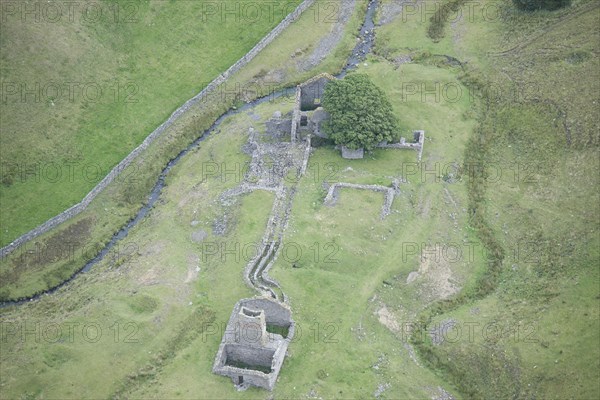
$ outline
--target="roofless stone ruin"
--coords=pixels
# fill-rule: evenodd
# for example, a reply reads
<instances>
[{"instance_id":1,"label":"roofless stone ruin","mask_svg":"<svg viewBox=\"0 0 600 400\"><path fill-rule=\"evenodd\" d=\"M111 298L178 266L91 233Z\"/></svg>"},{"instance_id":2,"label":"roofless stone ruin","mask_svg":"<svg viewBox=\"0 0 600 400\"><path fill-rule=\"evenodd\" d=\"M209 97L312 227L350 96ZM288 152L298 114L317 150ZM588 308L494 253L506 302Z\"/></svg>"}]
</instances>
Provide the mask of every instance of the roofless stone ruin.
<instances>
[{"instance_id":1,"label":"roofless stone ruin","mask_svg":"<svg viewBox=\"0 0 600 400\"><path fill-rule=\"evenodd\" d=\"M311 150L311 137L328 138L320 127L330 116L321 106L326 85L336 78L328 74L320 74L298 86L292 115L283 116L281 112L276 112L270 120L265 123L267 131L273 140L265 142L258 139L256 130L250 128L246 149L252 160L242 183L224 193L221 200L226 204L231 198L257 190L264 190L276 193L273 208L262 241L262 246L257 256L250 261L244 270L244 279L247 285L257 290L260 295L254 298L239 300L233 309L213 364L213 373L231 378L235 385L240 391L252 386L272 390L282 367L288 346L294 334L295 325L287 299L278 282L267 275L277 259L284 233L287 227L293 198L297 187L286 187L284 176L295 170L300 178L305 173ZM361 185L339 182L330 187L324 204L334 205L340 188L371 190L383 193L385 200L380 217L385 218L390 212L394 197L400 193L396 183L389 187L375 185ZM425 137L423 131L415 131L412 143L401 137L400 143L380 143L377 148L413 149L417 151L420 161ZM351 150L341 146L341 153L344 158L363 158L363 149ZM267 168L266 158L278 161L277 168Z\"/></svg>"}]
</instances>

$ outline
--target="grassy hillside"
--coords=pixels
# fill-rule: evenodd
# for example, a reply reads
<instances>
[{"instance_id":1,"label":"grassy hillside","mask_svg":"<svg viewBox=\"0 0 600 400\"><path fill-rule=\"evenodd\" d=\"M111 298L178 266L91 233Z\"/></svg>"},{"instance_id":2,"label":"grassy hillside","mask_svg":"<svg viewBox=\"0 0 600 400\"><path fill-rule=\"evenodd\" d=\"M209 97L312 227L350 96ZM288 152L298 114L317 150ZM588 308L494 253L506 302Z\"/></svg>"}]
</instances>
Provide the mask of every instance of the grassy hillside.
<instances>
[{"instance_id":1,"label":"grassy hillside","mask_svg":"<svg viewBox=\"0 0 600 400\"><path fill-rule=\"evenodd\" d=\"M225 14L225 2L144 0L140 1L100 1L87 8L79 3L70 10L60 1L54 8L39 2L12 3L4 6L0 31L0 79L2 86L0 151L2 212L0 218L0 246L5 244L77 202L125 156L178 107L241 57L286 16L300 0L271 2L254 14L255 2L248 0L236 2L233 13ZM25 8L34 10L39 12L27 14Z\"/></svg>"},{"instance_id":2,"label":"grassy hillside","mask_svg":"<svg viewBox=\"0 0 600 400\"><path fill-rule=\"evenodd\" d=\"M250 125L263 134L265 121L276 111L289 112L293 105L285 97L227 118L215 133L173 167L159 203L108 258L61 289L32 303L1 309L0 387L3 397L46 398L380 398L523 398L590 399L599 397L599 223L598 164L599 14L595 2L575 1L571 8L550 13L511 14L511 0L498 3L506 18L491 23L480 16L446 24L433 42L428 35L430 24L420 13L397 17L377 30L377 52L358 68L386 92L400 120L403 137L415 129L424 129L427 137L421 164L413 151L377 150L362 160L343 160L333 147L320 147L312 153L307 174L300 180L283 246L291 251L281 255L271 272L289 297L297 329L273 394L254 388L238 393L229 379L211 374L211 366L234 302L253 293L243 284L242 273L248 257L241 249L261 239L273 199L272 193L254 192L227 206L218 199L220 193L239 184L247 154L241 153ZM108 189L88 211L53 234L42 237L44 246L82 236L82 248L104 237L127 216L126 195L142 198L165 160L234 101L196 108L152 148L144 162L137 163L139 183L131 192L122 181ZM364 5L358 4L339 47L313 71L298 70L299 61L333 28L306 15L236 77L242 82L262 82L280 74L282 84L301 80L320 71L337 71L352 44ZM36 253L3 259L0 270L5 298L15 297L42 289L85 258L77 247L77 260L36 260ZM380 220L381 193L341 189L336 206L323 206L327 184L338 182L390 185L393 179L403 180L389 216ZM241 174L203 177L206 161ZM225 232L215 233L215 221L227 220ZM206 246L215 244L228 251L208 252Z\"/></svg>"},{"instance_id":3,"label":"grassy hillside","mask_svg":"<svg viewBox=\"0 0 600 400\"><path fill-rule=\"evenodd\" d=\"M211 374L213 358L221 338L222 327L237 299L254 294L243 284L242 271L247 261L242 251L212 254L206 246L214 243L231 250L261 239L273 199L272 193L255 192L226 207L218 200L219 193L240 183L239 176L217 174L204 180L201 173L207 161L233 169L249 160L241 151L250 125L263 133L264 123L275 111L289 112L293 106L286 98L228 118L219 130L173 169L159 205L126 239L121 260L110 259L55 294L21 309L3 310L7 328L39 323L40 332L53 320L65 327L76 321L99 324L105 334L98 343L89 343L78 328L73 342L56 347L41 336L39 343L30 337L6 334L11 351L3 355L2 365L6 394L27 393L33 397L75 397L75 389L48 383L77 375L82 382L95 381L78 394L85 397L116 395L123 398L263 398L266 393L254 388L238 393L229 379ZM444 183L436 176L423 181L416 169L395 200L392 214L383 221L379 218L383 199L380 193L343 191L336 207L323 206L323 183L340 181L390 185L392 179L400 177L406 166L416 166L416 151L380 150L357 162L344 161L333 147L318 148L311 158L307 175L301 180L284 246L290 249L288 256L282 254L272 272L290 297L298 329L273 395L291 399L315 393L326 398L369 398L380 388L388 398L425 398L447 384L429 370L411 360L412 351L395 320L396 306L379 299L379 289L392 296L406 293L403 282L420 264L415 254L404 256L388 249L402 249L408 243L477 241L466 225L466 184ZM373 57L360 69L388 92L396 111L404 116L402 132L406 137L415 126L432 133L426 147L426 157L448 165L458 163L475 121L461 116L471 107L466 99L458 104L413 101L404 103L395 94L403 82L418 80L431 84L440 78L458 84L456 70L408 65L400 71L384 60ZM422 280L409 287L415 297L405 317L413 316L441 292L448 296L481 272L477 259L457 261L451 265L432 263ZM100 377L77 371L101 344L105 348L95 361L106 372ZM224 235L214 234L211 225L226 214L228 228ZM416 110L420 104L436 116L424 122ZM190 235L201 229L208 234L202 243L193 243ZM299 268L292 268L289 259L299 247ZM117 342L113 338L116 320L123 331ZM135 329L137 342L124 342ZM449 131L441 133L449 120L454 121ZM445 280L434 279L438 272L446 273ZM29 364L39 374L25 372ZM382 323L389 310L388 327ZM71 298L60 306L63 295ZM192 320L196 330L187 330ZM455 217L446 212L447 203Z\"/></svg>"},{"instance_id":4,"label":"grassy hillside","mask_svg":"<svg viewBox=\"0 0 600 400\"><path fill-rule=\"evenodd\" d=\"M133 163L79 215L22 247L0 261L0 299L15 299L35 294L62 283L94 257L118 230L134 217L153 187L166 163L210 127L217 118L233 106L240 105L240 100L230 95L221 95L221 90L231 90L237 86L254 88L245 94L250 99L257 96L265 96L277 87L288 87L323 71L338 71L344 65L347 55L355 44L354 32L358 29L364 14L365 4L356 3L356 11L347 22L332 23L329 18L317 18L314 11L307 12L277 39L276 43L265 48L252 62L242 69L205 101L197 103L171 126ZM317 50L323 54L324 59L312 67L307 62ZM322 40L323 36L330 38L334 31L341 32L338 40ZM330 3L317 3L320 10ZM270 71L265 71L265 65L272 66ZM298 32L305 32L302 36L298 37Z\"/></svg>"},{"instance_id":5,"label":"grassy hillside","mask_svg":"<svg viewBox=\"0 0 600 400\"><path fill-rule=\"evenodd\" d=\"M600 16L596 2L575 2L571 8L555 12L513 13L511 1L498 3L503 18L484 20L480 14L447 24L444 37L436 43L426 38L427 25L409 19L384 30L379 48L392 58L400 54L447 54L467 63L462 80L478 100L479 124L465 152L464 167L479 166L479 171L470 176L469 201L471 224L487 248L488 272L472 291L465 291L449 301L439 303L421 314L422 328L413 339L428 365L455 384L463 395L469 398L597 398L600 393L598 369L599 351L599 227L598 201L599 85ZM450 322L456 327L447 329L445 343L435 346L427 332ZM409 38L401 48L392 38Z\"/></svg>"},{"instance_id":6,"label":"grassy hillside","mask_svg":"<svg viewBox=\"0 0 600 400\"><path fill-rule=\"evenodd\" d=\"M2 352L2 380L5 396L54 397L156 397L257 398L265 394L257 389L237 393L229 380L209 372L221 335L220 327L238 299L252 294L242 283L243 256L212 257L204 253L203 243L193 243L191 234L201 229L209 233L205 240L229 247L258 240L265 226L273 195L259 192L243 197L231 207L224 208L217 199L220 192L239 183L234 179L203 179L200 173L206 160L222 165L243 165L248 156L239 153L251 124L262 132L263 122L277 110L288 112L293 105L285 98L228 119L215 134L181 161L169 176L161 201L144 221L129 234L120 251L57 292L30 304L2 310L8 352ZM467 192L464 183L445 183L435 174L423 182L415 151L378 151L361 161L346 164L333 148L321 148L312 156L308 175L301 181L285 243L295 243L303 248L301 268L293 269L283 256L272 270L290 296L299 329L275 391L277 397L299 397L313 393L326 397L372 397L378 390L391 398L426 397L452 387L411 358L415 356L396 320L397 306L379 299L378 291L399 296L408 273L421 267L415 253L403 258L389 249L402 249L405 243L477 241L467 226L466 207ZM457 68L411 65L398 69L385 60L375 57L360 68L390 95L395 110L403 116L402 134L409 136L412 129L423 128L430 136L425 146L430 168L438 163L457 166L475 121L469 115L470 103L465 99L458 103L421 102L420 97L404 103L398 94L402 84L418 80L429 85L440 79L459 85ZM421 279L409 288L416 297L405 317L412 317L441 293L448 296L481 272L476 259L452 264L428 263ZM336 207L323 206L323 181L347 181L389 185L392 179L405 175L407 166L416 168L393 205L394 213L383 221L378 217L383 198L376 193L344 191ZM20 326L40 326L40 336L51 323L66 327L76 322L100 326L104 336L92 343L78 326L72 341L62 335L57 344L48 337L20 336ZM295 59L281 56L281 46L290 47L289 55L298 47L280 40L252 69L272 60L276 69L294 70ZM229 228L222 237L211 232L212 223L226 214ZM288 40L297 39L310 23L305 20L290 29ZM92 374L81 363L92 358L102 374ZM330 61L317 69L335 70L340 60ZM75 376L80 380L73 386L58 383ZM421 108L435 116L424 121ZM330 254L332 242L340 245L336 254ZM438 272L446 274L442 280L435 279ZM350 35L343 45L354 42ZM36 267L31 273L43 275ZM359 17L349 27L351 33Z\"/></svg>"}]
</instances>

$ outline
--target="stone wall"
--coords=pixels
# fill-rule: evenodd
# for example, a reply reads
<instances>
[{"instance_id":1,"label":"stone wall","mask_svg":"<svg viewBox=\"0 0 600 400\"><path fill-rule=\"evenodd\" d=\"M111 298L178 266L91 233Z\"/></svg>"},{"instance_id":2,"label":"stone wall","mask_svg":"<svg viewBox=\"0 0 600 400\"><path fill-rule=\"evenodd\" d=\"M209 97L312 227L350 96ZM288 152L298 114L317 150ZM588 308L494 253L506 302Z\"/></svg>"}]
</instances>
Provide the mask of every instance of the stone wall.
<instances>
[{"instance_id":1,"label":"stone wall","mask_svg":"<svg viewBox=\"0 0 600 400\"><path fill-rule=\"evenodd\" d=\"M396 192L394 188L377 185L370 185L347 183L338 182L330 186L327 195L324 200L324 204L332 206L336 203L339 188L346 188L375 191L384 193L385 199L381 212L381 217L382 219L391 213L391 208Z\"/></svg>"},{"instance_id":2,"label":"stone wall","mask_svg":"<svg viewBox=\"0 0 600 400\"><path fill-rule=\"evenodd\" d=\"M302 166L300 172L300 177L302 177L305 175L308 165L311 149L311 135L309 134L306 139L306 144L304 156Z\"/></svg>"},{"instance_id":3,"label":"stone wall","mask_svg":"<svg viewBox=\"0 0 600 400\"><path fill-rule=\"evenodd\" d=\"M326 84L330 82L329 78L323 76L311 81L308 81L299 88L301 88L300 111L310 111L314 110L322 105L322 101L325 88Z\"/></svg>"},{"instance_id":4,"label":"stone wall","mask_svg":"<svg viewBox=\"0 0 600 400\"><path fill-rule=\"evenodd\" d=\"M225 347L225 365L234 366L236 362L241 362L255 366L258 366L271 368L273 357L275 352L276 351L264 348L253 347L241 344L227 344Z\"/></svg>"},{"instance_id":5,"label":"stone wall","mask_svg":"<svg viewBox=\"0 0 600 400\"><path fill-rule=\"evenodd\" d=\"M300 118L300 114L301 90L300 86L297 86L295 96L295 106L293 112L292 124L291 131L291 142L295 144L297 137L297 129L299 124Z\"/></svg>"},{"instance_id":6,"label":"stone wall","mask_svg":"<svg viewBox=\"0 0 600 400\"><path fill-rule=\"evenodd\" d=\"M423 147L424 149L425 134L423 130L415 131L415 133L419 135L418 140L418 142L420 145L418 152L418 161L421 161L422 157Z\"/></svg>"},{"instance_id":7,"label":"stone wall","mask_svg":"<svg viewBox=\"0 0 600 400\"><path fill-rule=\"evenodd\" d=\"M328 121L331 115L322 108L319 108L314 111L309 123L309 128L316 136L327 139L328 135L322 130L323 122Z\"/></svg>"},{"instance_id":8,"label":"stone wall","mask_svg":"<svg viewBox=\"0 0 600 400\"><path fill-rule=\"evenodd\" d=\"M256 310L264 310L265 317L265 321L267 324L271 324L283 327L289 327L291 324L291 310L280 303L275 303L269 300L257 298L257 299L242 300L240 303L244 307Z\"/></svg>"},{"instance_id":9,"label":"stone wall","mask_svg":"<svg viewBox=\"0 0 600 400\"><path fill-rule=\"evenodd\" d=\"M410 149L418 151L418 161L421 161L423 149L424 145L425 135L423 130L418 130L413 132L415 142L406 142L405 138L401 138L400 143L395 143L389 144L385 142L378 144L377 148Z\"/></svg>"},{"instance_id":10,"label":"stone wall","mask_svg":"<svg viewBox=\"0 0 600 400\"><path fill-rule=\"evenodd\" d=\"M251 385L271 390L273 389L286 354L287 348L294 336L295 324L291 317L291 311L288 306L267 298L242 299L234 306L213 365L213 373L229 377L238 388L242 389ZM243 311L244 307L249 310L260 311L264 318L263 322L289 328L287 337L283 338L277 334L268 334L268 341L250 341L250 343L237 342L236 327L240 322L240 316L246 321ZM250 366L258 366L270 368L271 372L267 373L251 369L239 368L240 363L246 364ZM244 334L254 337L255 333L246 331ZM247 322L253 323L250 318Z\"/></svg>"},{"instance_id":11,"label":"stone wall","mask_svg":"<svg viewBox=\"0 0 600 400\"><path fill-rule=\"evenodd\" d=\"M203 90L172 113L170 117L157 128L137 147L116 166L86 195L82 201L21 236L8 245L0 249L0 257L6 256L23 244L61 224L85 210L94 198L103 190L136 158L158 137L182 115L192 107L222 84L233 74L249 63L253 59L268 45L284 31L288 26L299 18L303 12L313 5L316 0L304 0L298 7L285 18L268 34L245 55L215 79Z\"/></svg>"},{"instance_id":12,"label":"stone wall","mask_svg":"<svg viewBox=\"0 0 600 400\"><path fill-rule=\"evenodd\" d=\"M356 150L350 149L345 146L341 146L341 153L343 158L346 159L362 159L364 156L364 149L361 148Z\"/></svg>"},{"instance_id":13,"label":"stone wall","mask_svg":"<svg viewBox=\"0 0 600 400\"><path fill-rule=\"evenodd\" d=\"M240 376L243 377L243 385L246 386L250 385L263 388L268 390L272 390L275 383L276 377L271 374L266 374L260 371L252 370L244 370L242 372L237 368L227 366L219 367L219 375L230 377L237 386Z\"/></svg>"}]
</instances>

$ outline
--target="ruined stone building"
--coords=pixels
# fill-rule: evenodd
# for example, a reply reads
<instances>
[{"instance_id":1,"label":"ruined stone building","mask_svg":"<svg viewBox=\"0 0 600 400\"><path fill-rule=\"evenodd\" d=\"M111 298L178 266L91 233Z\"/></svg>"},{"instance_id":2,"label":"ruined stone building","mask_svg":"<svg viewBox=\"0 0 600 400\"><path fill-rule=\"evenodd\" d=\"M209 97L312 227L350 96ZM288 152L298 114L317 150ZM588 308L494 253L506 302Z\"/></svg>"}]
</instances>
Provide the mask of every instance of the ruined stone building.
<instances>
[{"instance_id":1,"label":"ruined stone building","mask_svg":"<svg viewBox=\"0 0 600 400\"><path fill-rule=\"evenodd\" d=\"M250 128L249 146L252 156L249 172L241 185L226 192L228 196L237 195L255 190L267 190L276 192L275 201L263 240L263 247L258 256L249 262L245 270L246 284L262 293L261 297L240 300L234 307L213 364L213 373L231 378L235 386L241 390L251 386L272 390L284 361L288 346L294 334L295 325L285 295L276 281L266 275L276 259L289 215L295 189L286 190L282 180L290 170L299 169L303 175L306 170L311 148L311 137L327 137L322 131L322 123L331 117L321 107L326 85L337 78L327 74L321 74L296 87L295 103L291 118L278 111L265 123L267 135L271 138L266 142L256 140L256 130ZM386 196L381 215L384 219L391 211L392 203L398 189L397 185L391 188L377 185L361 185L339 182L331 187L326 200L327 204L334 204L338 188L350 188L382 192ZM378 147L417 150L420 158L425 137L423 131L414 131L413 141L408 142L402 137L399 143L380 143ZM275 181L263 162L266 157L279 161ZM363 149L351 151L342 147L342 156L350 158L363 158ZM284 141L290 132L291 142Z\"/></svg>"},{"instance_id":2,"label":"ruined stone building","mask_svg":"<svg viewBox=\"0 0 600 400\"><path fill-rule=\"evenodd\" d=\"M321 123L329 118L329 114L324 111L322 107L322 101L326 85L331 81L338 79L328 73L322 73L297 86L296 91L296 99L293 113L293 117L291 131L291 138L292 142L303 139L308 134L312 134L323 137L326 137L321 128Z\"/></svg>"},{"instance_id":3,"label":"ruined stone building","mask_svg":"<svg viewBox=\"0 0 600 400\"><path fill-rule=\"evenodd\" d=\"M238 389L244 389L251 385L272 390L276 381L286 353L288 345L293 336L295 324L291 317L291 310L287 305L266 297L256 297L256 298L240 300L235 306L229 320L213 366L213 373L230 377Z\"/></svg>"},{"instance_id":4,"label":"ruined stone building","mask_svg":"<svg viewBox=\"0 0 600 400\"><path fill-rule=\"evenodd\" d=\"M323 138L327 138L327 134L323 131L322 126L323 122L329 119L330 115L323 109L322 105L325 89L328 83L338 78L326 73L322 73L297 86L295 101L291 125L291 139L292 143L305 139L307 135L311 135ZM381 143L376 147L383 148L410 149L418 151L418 160L421 160L425 137L423 130L413 131L413 141L408 141L402 137L398 143ZM341 154L344 159L362 159L364 156L364 149L350 149L344 146L340 146Z\"/></svg>"}]
</instances>

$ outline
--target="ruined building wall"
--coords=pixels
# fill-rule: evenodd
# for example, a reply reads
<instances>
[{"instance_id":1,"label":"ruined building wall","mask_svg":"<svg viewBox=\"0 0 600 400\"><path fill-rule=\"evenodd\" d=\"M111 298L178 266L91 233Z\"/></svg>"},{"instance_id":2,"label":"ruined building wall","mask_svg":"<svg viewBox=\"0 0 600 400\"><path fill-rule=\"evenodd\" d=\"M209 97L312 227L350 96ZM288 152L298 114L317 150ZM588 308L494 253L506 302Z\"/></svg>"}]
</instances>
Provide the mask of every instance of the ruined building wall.
<instances>
[{"instance_id":1,"label":"ruined building wall","mask_svg":"<svg viewBox=\"0 0 600 400\"><path fill-rule=\"evenodd\" d=\"M283 305L264 299L252 299L250 300L241 302L242 306L253 309L261 309L265 311L265 320L267 324L272 324L285 327L290 326L291 316L291 310Z\"/></svg>"},{"instance_id":2,"label":"ruined building wall","mask_svg":"<svg viewBox=\"0 0 600 400\"><path fill-rule=\"evenodd\" d=\"M300 107L301 111L310 111L314 110L322 105L322 101L324 93L325 87L330 81L328 78L322 77L301 87L301 98Z\"/></svg>"},{"instance_id":3,"label":"ruined building wall","mask_svg":"<svg viewBox=\"0 0 600 400\"><path fill-rule=\"evenodd\" d=\"M242 299L235 305L228 322L227 327L213 365L213 372L231 378L235 385L251 385L263 388L268 390L272 390L285 357L287 349L294 332L294 325L289 307L278 302L265 298ZM235 325L252 324L256 325L259 320L264 328L266 321L282 326L289 326L288 337L284 339L279 334L265 334L266 341L256 340L236 341ZM240 368L243 366L268 368L271 372L267 373L254 369ZM256 330L245 333L249 339L257 339L250 335L256 334Z\"/></svg>"},{"instance_id":4,"label":"ruined building wall","mask_svg":"<svg viewBox=\"0 0 600 400\"><path fill-rule=\"evenodd\" d=\"M238 362L243 362L255 366L259 366L268 368L272 368L272 362L275 351L270 349L249 346L236 344L227 344L225 347L226 365L229 366Z\"/></svg>"}]
</instances>

